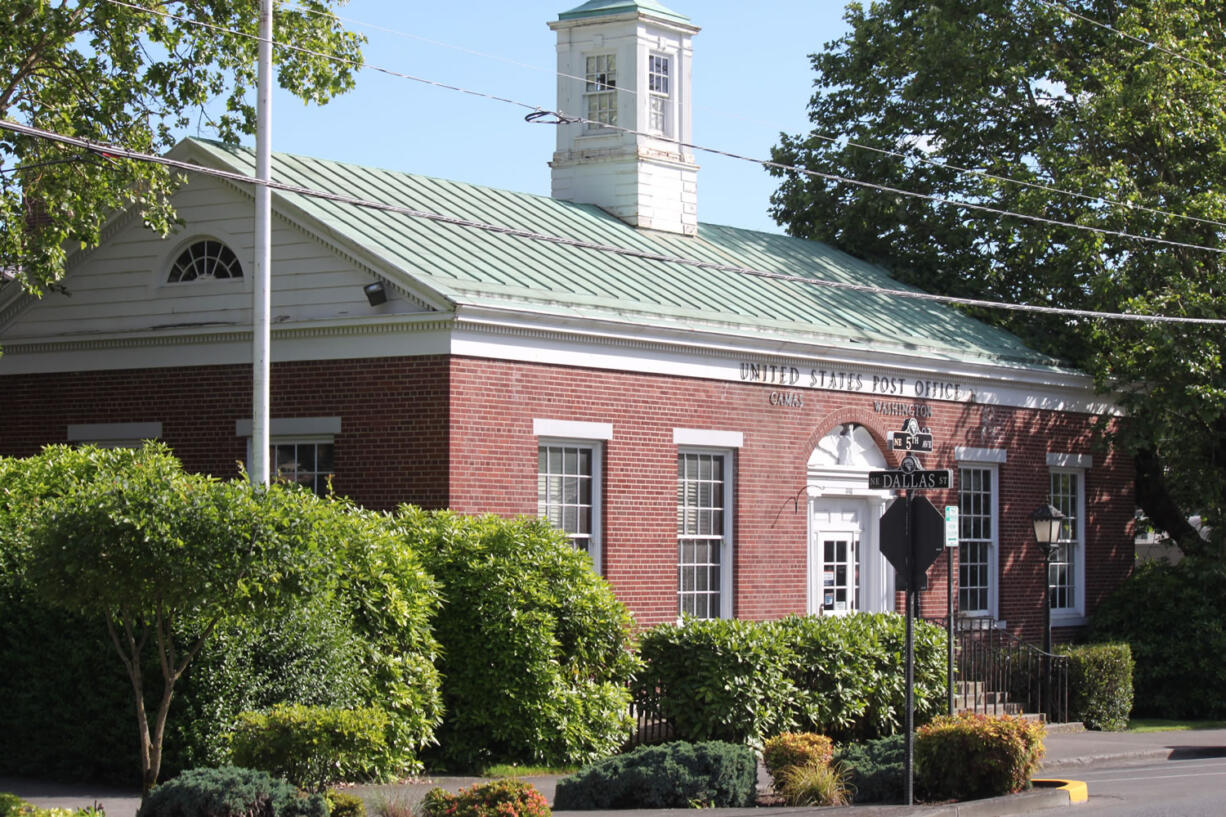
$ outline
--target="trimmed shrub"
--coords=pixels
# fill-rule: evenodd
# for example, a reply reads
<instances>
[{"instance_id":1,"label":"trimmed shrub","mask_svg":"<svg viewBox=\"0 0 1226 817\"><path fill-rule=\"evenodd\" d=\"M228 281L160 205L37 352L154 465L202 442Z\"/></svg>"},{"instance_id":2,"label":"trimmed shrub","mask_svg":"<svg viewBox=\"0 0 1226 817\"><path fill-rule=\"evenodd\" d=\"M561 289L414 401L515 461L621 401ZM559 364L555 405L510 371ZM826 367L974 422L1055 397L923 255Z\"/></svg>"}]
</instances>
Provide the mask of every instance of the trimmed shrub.
<instances>
[{"instance_id":1,"label":"trimmed shrub","mask_svg":"<svg viewBox=\"0 0 1226 817\"><path fill-rule=\"evenodd\" d=\"M13 794L0 792L0 817L105 817L105 813L98 806L91 806L78 809L58 808L41 808L25 801Z\"/></svg>"},{"instance_id":2,"label":"trimmed shrub","mask_svg":"<svg viewBox=\"0 0 1226 817\"><path fill-rule=\"evenodd\" d=\"M335 709L297 705L280 705L267 712L241 712L232 740L234 762L240 766L260 770L285 779L299 788L321 792L331 783L343 781L362 781L378 777L387 751L386 734L389 718L383 710L375 708Z\"/></svg>"},{"instance_id":3,"label":"trimmed shrub","mask_svg":"<svg viewBox=\"0 0 1226 817\"><path fill-rule=\"evenodd\" d=\"M1133 702L1133 690L1132 677L1133 663L1129 646L1121 643L1065 647L1060 650L1070 658L1070 702L1072 719L1081 721L1088 730L1121 731L1127 729Z\"/></svg>"},{"instance_id":4,"label":"trimmed shrub","mask_svg":"<svg viewBox=\"0 0 1226 817\"><path fill-rule=\"evenodd\" d=\"M713 741L692 744L684 742L640 747L628 753L600 761L558 782L553 806L558 810L585 810L642 808L749 807L755 803L757 763L753 750L746 746Z\"/></svg>"},{"instance_id":5,"label":"trimmed shrub","mask_svg":"<svg viewBox=\"0 0 1226 817\"><path fill-rule=\"evenodd\" d=\"M916 787L932 799L973 799L1003 795L1020 791L1027 787L1042 758L1045 728L1041 723L1008 716L991 717L965 714L954 717L943 716L918 729L915 742Z\"/></svg>"},{"instance_id":6,"label":"trimmed shrub","mask_svg":"<svg viewBox=\"0 0 1226 817\"><path fill-rule=\"evenodd\" d=\"M852 793L849 787L849 771L826 762L810 761L804 763L783 767L775 783L775 790L788 806L840 806L851 802Z\"/></svg>"},{"instance_id":7,"label":"trimmed shrub","mask_svg":"<svg viewBox=\"0 0 1226 817\"><path fill-rule=\"evenodd\" d=\"M284 780L278 780L263 772L235 767L190 770L154 788L141 804L136 817L328 817L328 806L322 795L304 795Z\"/></svg>"},{"instance_id":8,"label":"trimmed shrub","mask_svg":"<svg viewBox=\"0 0 1226 817\"><path fill-rule=\"evenodd\" d=\"M762 759L766 768L773 778L777 779L782 771L788 767L814 764L829 765L833 757L833 744L829 737L812 733L782 733L767 740L763 747Z\"/></svg>"},{"instance_id":9,"label":"trimmed shrub","mask_svg":"<svg viewBox=\"0 0 1226 817\"><path fill-rule=\"evenodd\" d=\"M580 765L616 751L630 735L628 682L638 663L630 651L632 619L604 580L592 570L590 560L542 520L466 517L446 511L430 513L405 505L398 513L404 536L440 583L446 599L434 627L443 650L439 665L446 680L443 689L446 716L438 732L437 760L453 769L473 770L500 762L563 766Z\"/></svg>"},{"instance_id":10,"label":"trimmed shrub","mask_svg":"<svg viewBox=\"0 0 1226 817\"><path fill-rule=\"evenodd\" d=\"M513 779L500 779L473 785L467 789L461 788L458 793L452 794L438 787L432 789L426 794L421 807L421 817L549 817L552 812L545 797L530 783Z\"/></svg>"},{"instance_id":11,"label":"trimmed shrub","mask_svg":"<svg viewBox=\"0 0 1226 817\"><path fill-rule=\"evenodd\" d=\"M901 729L905 703L905 620L899 615L862 613L841 617L794 616L775 621L691 620L658 626L642 635L640 653L646 666L636 681L636 700L645 701L648 712L670 722L679 740L720 739L760 746L766 736L796 729L827 735L837 741L875 738ZM915 622L915 713L919 724L938 713L943 705L946 666L942 630L932 624Z\"/></svg>"},{"instance_id":12,"label":"trimmed shrub","mask_svg":"<svg viewBox=\"0 0 1226 817\"><path fill-rule=\"evenodd\" d=\"M1226 564L1213 560L1186 558L1178 563L1146 562L1138 565L1133 575L1094 611L1087 637L1096 642L1126 642L1130 647L1134 664L1134 712L1137 716L1176 719L1226 719L1226 696L1205 693L1226 687L1226 619L1220 613L1226 606Z\"/></svg>"},{"instance_id":13,"label":"trimmed shrub","mask_svg":"<svg viewBox=\"0 0 1226 817\"><path fill-rule=\"evenodd\" d=\"M329 807L329 817L366 817L367 813L364 801L359 796L335 789L329 789L323 793Z\"/></svg>"},{"instance_id":14,"label":"trimmed shrub","mask_svg":"<svg viewBox=\"0 0 1226 817\"><path fill-rule=\"evenodd\" d=\"M640 655L646 667L637 678L636 700L647 700L650 713L671 722L676 738L687 741L717 740L761 746L766 737L794 727L797 689L785 672L792 654L790 642L775 623L734 619L685 619L679 623L658 625L641 636Z\"/></svg>"},{"instance_id":15,"label":"trimmed shrub","mask_svg":"<svg viewBox=\"0 0 1226 817\"><path fill-rule=\"evenodd\" d=\"M798 690L795 721L801 729L829 736L838 743L879 738L902 730L905 713L905 620L901 615L880 613L858 613L845 616L792 616L778 621L791 647L791 662L785 671ZM920 725L945 710L946 669L945 632L929 622L913 621L915 722Z\"/></svg>"},{"instance_id":16,"label":"trimmed shrub","mask_svg":"<svg viewBox=\"0 0 1226 817\"><path fill-rule=\"evenodd\" d=\"M905 736L900 733L882 738L850 744L837 751L833 762L847 770L850 788L853 792L855 802L901 802L904 793L905 751Z\"/></svg>"}]
</instances>

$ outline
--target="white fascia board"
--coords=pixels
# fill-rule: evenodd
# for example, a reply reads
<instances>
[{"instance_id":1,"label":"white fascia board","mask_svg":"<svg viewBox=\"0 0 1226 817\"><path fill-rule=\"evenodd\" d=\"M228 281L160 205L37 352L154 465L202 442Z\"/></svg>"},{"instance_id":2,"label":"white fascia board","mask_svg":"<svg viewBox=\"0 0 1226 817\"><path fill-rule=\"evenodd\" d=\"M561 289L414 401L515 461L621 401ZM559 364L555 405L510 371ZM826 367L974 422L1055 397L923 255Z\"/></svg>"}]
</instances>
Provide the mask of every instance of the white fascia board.
<instances>
[{"instance_id":1,"label":"white fascia board","mask_svg":"<svg viewBox=\"0 0 1226 817\"><path fill-rule=\"evenodd\" d=\"M765 361L810 369L848 370L872 375L955 381L968 387L958 395L962 402L1015 407L1096 414L1119 414L1120 410L1094 391L1092 378L1076 371L935 359L929 356L895 354L867 349L861 350L804 341L785 341L690 330L672 332L666 328L645 328L636 323L609 321L554 321L526 312L517 313L468 306L459 308L451 348L453 354L600 369L611 369L745 383L738 371L741 361ZM915 402L915 395L890 396L861 394L888 401Z\"/></svg>"}]
</instances>

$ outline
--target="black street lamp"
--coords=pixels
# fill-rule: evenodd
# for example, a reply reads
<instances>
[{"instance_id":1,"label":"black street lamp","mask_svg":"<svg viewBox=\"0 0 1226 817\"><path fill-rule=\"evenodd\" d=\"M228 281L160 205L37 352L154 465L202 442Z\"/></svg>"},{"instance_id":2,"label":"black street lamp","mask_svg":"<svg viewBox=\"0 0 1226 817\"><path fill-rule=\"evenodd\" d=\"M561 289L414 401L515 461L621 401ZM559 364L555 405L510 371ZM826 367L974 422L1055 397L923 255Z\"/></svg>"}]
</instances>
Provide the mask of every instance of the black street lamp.
<instances>
[{"instance_id":1,"label":"black street lamp","mask_svg":"<svg viewBox=\"0 0 1226 817\"><path fill-rule=\"evenodd\" d=\"M1066 516L1051 504L1043 504L1031 516L1036 540L1044 556L1045 569L1044 576L1044 619L1045 625L1044 652L1050 654L1052 650L1050 583L1050 567L1053 556L1058 546L1061 532Z\"/></svg>"}]
</instances>

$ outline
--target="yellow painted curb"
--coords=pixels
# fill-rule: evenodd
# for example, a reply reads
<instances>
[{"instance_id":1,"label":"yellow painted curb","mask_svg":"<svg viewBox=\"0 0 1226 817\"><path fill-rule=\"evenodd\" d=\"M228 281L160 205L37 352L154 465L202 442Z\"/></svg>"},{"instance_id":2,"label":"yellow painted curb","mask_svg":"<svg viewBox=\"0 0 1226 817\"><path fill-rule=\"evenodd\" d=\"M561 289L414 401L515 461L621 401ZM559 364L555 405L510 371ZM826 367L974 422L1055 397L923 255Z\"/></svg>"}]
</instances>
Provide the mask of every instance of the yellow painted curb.
<instances>
[{"instance_id":1,"label":"yellow painted curb","mask_svg":"<svg viewBox=\"0 0 1226 817\"><path fill-rule=\"evenodd\" d=\"M1088 801L1088 787L1085 781L1057 779L1032 779L1032 785L1058 789L1067 791L1071 803L1081 803Z\"/></svg>"}]
</instances>

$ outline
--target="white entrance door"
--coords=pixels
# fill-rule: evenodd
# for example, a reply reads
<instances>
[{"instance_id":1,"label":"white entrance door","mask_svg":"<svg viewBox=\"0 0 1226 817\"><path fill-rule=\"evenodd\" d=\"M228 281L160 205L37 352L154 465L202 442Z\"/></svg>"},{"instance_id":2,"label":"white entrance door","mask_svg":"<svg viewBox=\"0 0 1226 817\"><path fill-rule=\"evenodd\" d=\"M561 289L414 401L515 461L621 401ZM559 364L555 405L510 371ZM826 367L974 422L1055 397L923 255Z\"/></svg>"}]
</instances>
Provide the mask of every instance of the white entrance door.
<instances>
[{"instance_id":1,"label":"white entrance door","mask_svg":"<svg viewBox=\"0 0 1226 817\"><path fill-rule=\"evenodd\" d=\"M880 503L864 498L846 498L834 499L815 497L811 502L809 556L809 610L810 614L842 615L857 611L880 612L892 610L892 580L878 546L877 534Z\"/></svg>"}]
</instances>

